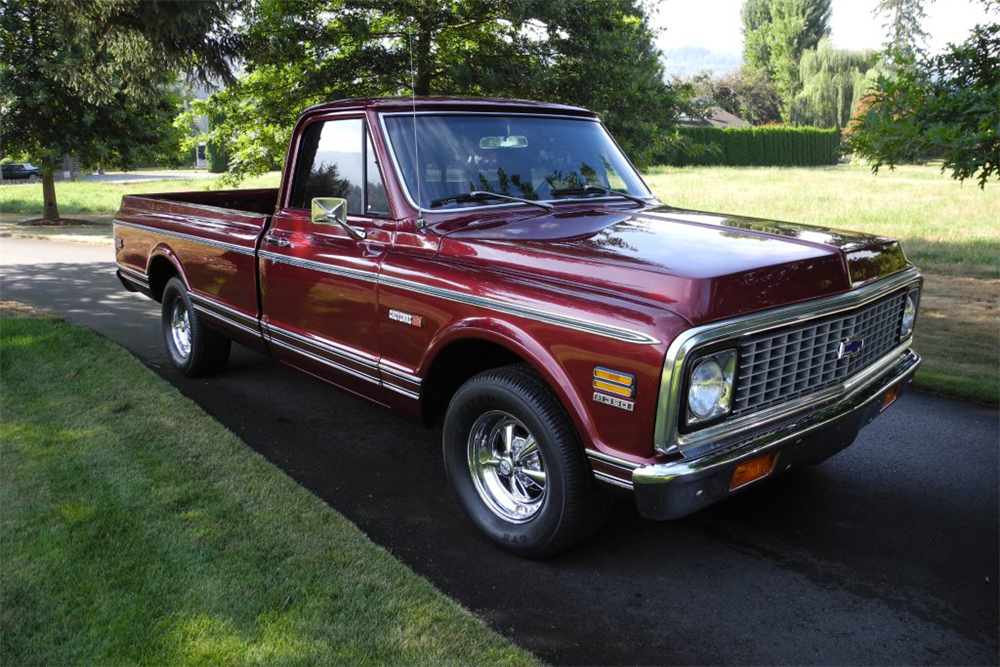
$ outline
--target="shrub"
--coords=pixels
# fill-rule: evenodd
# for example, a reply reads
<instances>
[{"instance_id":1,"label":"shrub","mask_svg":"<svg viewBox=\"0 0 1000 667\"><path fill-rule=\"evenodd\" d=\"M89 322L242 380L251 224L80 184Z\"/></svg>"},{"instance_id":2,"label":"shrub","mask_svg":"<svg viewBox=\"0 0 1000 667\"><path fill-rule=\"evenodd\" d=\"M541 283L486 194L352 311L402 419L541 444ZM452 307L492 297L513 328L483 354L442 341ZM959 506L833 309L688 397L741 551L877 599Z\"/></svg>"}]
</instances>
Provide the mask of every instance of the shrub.
<instances>
[{"instance_id":1,"label":"shrub","mask_svg":"<svg viewBox=\"0 0 1000 667\"><path fill-rule=\"evenodd\" d=\"M759 126L726 128L708 127L679 127L683 141L672 152L665 156L665 163L677 166L697 165L712 166L815 166L836 164L839 156L840 134L838 130L806 127Z\"/></svg>"}]
</instances>

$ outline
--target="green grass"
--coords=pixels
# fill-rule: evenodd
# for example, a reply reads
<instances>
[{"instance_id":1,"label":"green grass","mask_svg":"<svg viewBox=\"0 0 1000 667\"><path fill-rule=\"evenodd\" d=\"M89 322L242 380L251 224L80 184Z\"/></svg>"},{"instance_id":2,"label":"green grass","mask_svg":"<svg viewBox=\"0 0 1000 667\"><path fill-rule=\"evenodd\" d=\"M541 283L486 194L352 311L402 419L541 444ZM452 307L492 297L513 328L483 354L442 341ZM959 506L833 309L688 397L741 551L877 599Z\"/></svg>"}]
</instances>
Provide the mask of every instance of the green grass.
<instances>
[{"instance_id":1,"label":"green grass","mask_svg":"<svg viewBox=\"0 0 1000 667\"><path fill-rule=\"evenodd\" d=\"M374 544L348 521L284 475L122 349L88 331L51 318L7 316L0 316L0 391L2 395L0 478L0 665L101 664L203 665L287 664L488 664L521 665L537 664L529 654L514 647Z\"/></svg>"},{"instance_id":2,"label":"green grass","mask_svg":"<svg viewBox=\"0 0 1000 667\"><path fill-rule=\"evenodd\" d=\"M60 215L85 214L111 216L118 210L123 195L159 192L173 192L212 189L217 189L221 186L214 180L199 179L180 179L132 183L60 182L56 182L56 194ZM0 212L7 214L23 214L27 217L39 217L42 211L42 185L15 185L0 188ZM249 178L239 184L241 188L277 187L280 181L280 172L273 172L262 176Z\"/></svg>"},{"instance_id":3,"label":"green grass","mask_svg":"<svg viewBox=\"0 0 1000 667\"><path fill-rule=\"evenodd\" d=\"M919 388L997 405L1000 401L1000 189L995 182L982 191L973 182L958 183L932 166L906 166L874 176L863 165L809 168L728 168L722 167L654 168L644 176L662 202L680 207L808 223L873 233L899 239L909 259L924 272L926 280L914 345L925 359L915 381Z\"/></svg>"}]
</instances>

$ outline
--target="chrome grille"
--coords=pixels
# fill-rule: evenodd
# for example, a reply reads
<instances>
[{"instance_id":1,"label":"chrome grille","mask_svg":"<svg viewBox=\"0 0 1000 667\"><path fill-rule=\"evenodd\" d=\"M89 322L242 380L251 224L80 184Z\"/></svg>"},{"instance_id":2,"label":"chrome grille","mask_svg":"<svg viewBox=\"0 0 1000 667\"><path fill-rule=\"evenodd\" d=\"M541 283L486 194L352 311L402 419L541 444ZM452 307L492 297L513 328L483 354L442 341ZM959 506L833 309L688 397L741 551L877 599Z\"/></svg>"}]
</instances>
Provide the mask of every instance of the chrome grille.
<instances>
[{"instance_id":1,"label":"chrome grille","mask_svg":"<svg viewBox=\"0 0 1000 667\"><path fill-rule=\"evenodd\" d=\"M800 324L792 325L748 336L738 342L739 362L732 415L737 415L762 408L826 387L853 375L886 354L900 342L899 331L907 292L901 291L859 308ZM864 340L864 345L856 355L837 358L841 342Z\"/></svg>"}]
</instances>

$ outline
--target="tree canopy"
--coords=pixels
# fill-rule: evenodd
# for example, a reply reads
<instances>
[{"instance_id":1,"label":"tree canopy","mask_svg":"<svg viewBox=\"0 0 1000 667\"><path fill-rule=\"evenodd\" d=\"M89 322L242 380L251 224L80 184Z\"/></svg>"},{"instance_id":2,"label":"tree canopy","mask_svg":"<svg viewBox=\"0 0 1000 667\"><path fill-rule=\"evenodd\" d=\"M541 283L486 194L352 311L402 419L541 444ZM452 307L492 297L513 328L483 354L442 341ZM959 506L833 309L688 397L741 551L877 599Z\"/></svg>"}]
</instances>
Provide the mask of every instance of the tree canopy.
<instances>
[{"instance_id":1,"label":"tree canopy","mask_svg":"<svg viewBox=\"0 0 1000 667\"><path fill-rule=\"evenodd\" d=\"M953 177L962 180L975 177L983 188L991 177L999 176L998 165L1000 158L1000 23L978 25L964 43L950 46L941 55L920 58L898 53L896 60L903 65L878 77L870 95L861 101L858 117L844 133L848 146L858 154L870 161L875 172L881 167L933 157L943 158L942 170L950 169Z\"/></svg>"},{"instance_id":2,"label":"tree canopy","mask_svg":"<svg viewBox=\"0 0 1000 667\"><path fill-rule=\"evenodd\" d=\"M601 2L504 0L261 0L249 6L242 19L245 73L238 81L195 110L217 109L226 119L214 127L210 139L227 145L234 174L260 173L281 163L295 117L307 106L334 99L403 95L455 95L521 97L579 104L599 112L634 160L642 162L656 157L671 138L680 100L677 90L663 81L663 71L647 18L638 0L605 0Z\"/></svg>"},{"instance_id":3,"label":"tree canopy","mask_svg":"<svg viewBox=\"0 0 1000 667\"><path fill-rule=\"evenodd\" d=\"M892 53L911 59L915 57L922 52L922 47L927 35L922 26L922 21L926 16L924 9L925 0L877 0L873 12L873 16L877 17L881 16L884 20L883 27L886 32L886 39L885 46Z\"/></svg>"},{"instance_id":4,"label":"tree canopy","mask_svg":"<svg viewBox=\"0 0 1000 667\"><path fill-rule=\"evenodd\" d=\"M777 94L765 70L751 70L743 69L716 77L705 74L695 77L693 83L696 100L701 102L706 106L717 106L755 125L778 123L781 121L780 104Z\"/></svg>"},{"instance_id":5,"label":"tree canopy","mask_svg":"<svg viewBox=\"0 0 1000 667\"><path fill-rule=\"evenodd\" d=\"M792 100L801 88L799 65L803 51L816 47L821 39L830 34L831 0L744 0L741 12L744 41L744 66L752 70L763 69L772 81L781 102L782 116L787 119Z\"/></svg>"},{"instance_id":6,"label":"tree canopy","mask_svg":"<svg viewBox=\"0 0 1000 667\"><path fill-rule=\"evenodd\" d=\"M788 120L790 124L842 129L847 125L859 101L871 83L868 73L880 63L876 51L855 51L835 48L831 42L824 37L814 49L808 49L802 55L799 65L799 77L802 88L793 99L789 109Z\"/></svg>"},{"instance_id":7,"label":"tree canopy","mask_svg":"<svg viewBox=\"0 0 1000 667\"><path fill-rule=\"evenodd\" d=\"M0 43L4 43L4 58L0 66L0 135L4 136L4 153L27 157L44 170L45 218L58 218L52 172L66 155L72 155L85 164L112 164L127 168L156 153L171 133L179 99L169 90L179 68L201 77L229 77L228 59L234 52L237 36L226 28L224 12L234 4L223 0L190 3L173 0L3 0L0 4Z\"/></svg>"}]
</instances>

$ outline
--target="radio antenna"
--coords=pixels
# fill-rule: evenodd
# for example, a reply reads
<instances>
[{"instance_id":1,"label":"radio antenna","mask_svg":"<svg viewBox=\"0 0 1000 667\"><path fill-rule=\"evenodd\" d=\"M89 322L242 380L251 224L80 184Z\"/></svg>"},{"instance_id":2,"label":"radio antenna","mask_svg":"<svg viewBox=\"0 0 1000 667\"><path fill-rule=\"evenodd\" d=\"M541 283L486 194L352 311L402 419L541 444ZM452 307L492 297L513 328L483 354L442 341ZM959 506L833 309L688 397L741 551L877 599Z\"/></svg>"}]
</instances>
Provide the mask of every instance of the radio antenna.
<instances>
[{"instance_id":1,"label":"radio antenna","mask_svg":"<svg viewBox=\"0 0 1000 667\"><path fill-rule=\"evenodd\" d=\"M414 167L417 183L417 229L423 229L426 224L421 211L422 202L421 193L421 167L419 161L419 154L417 129L415 82L413 56L412 31L407 31L409 51L411 82L411 100L413 131L414 151Z\"/></svg>"}]
</instances>

